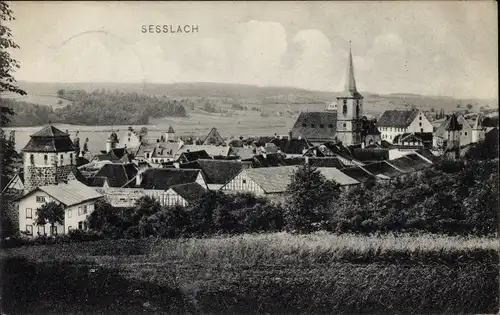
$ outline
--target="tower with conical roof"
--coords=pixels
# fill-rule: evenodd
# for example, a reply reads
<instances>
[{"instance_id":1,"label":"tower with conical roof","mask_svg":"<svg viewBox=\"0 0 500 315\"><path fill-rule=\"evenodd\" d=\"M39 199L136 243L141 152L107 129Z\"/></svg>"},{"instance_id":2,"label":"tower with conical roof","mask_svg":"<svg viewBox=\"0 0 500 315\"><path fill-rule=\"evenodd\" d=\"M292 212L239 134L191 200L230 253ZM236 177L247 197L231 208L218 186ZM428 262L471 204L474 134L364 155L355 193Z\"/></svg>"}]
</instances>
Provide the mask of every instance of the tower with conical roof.
<instances>
[{"instance_id":1,"label":"tower with conical roof","mask_svg":"<svg viewBox=\"0 0 500 315\"><path fill-rule=\"evenodd\" d=\"M357 90L356 85L351 47L349 47L348 66L344 91L337 97L337 119L336 138L345 145L357 145L361 144L361 119L363 115L363 97Z\"/></svg>"},{"instance_id":2,"label":"tower with conical roof","mask_svg":"<svg viewBox=\"0 0 500 315\"><path fill-rule=\"evenodd\" d=\"M76 164L75 144L71 141L69 134L65 133L53 126L50 123L39 131L31 135L28 144L22 149L23 155L24 176L25 182L24 184L26 192L30 191L37 187L67 181L68 176L74 168Z\"/></svg>"},{"instance_id":3,"label":"tower with conical roof","mask_svg":"<svg viewBox=\"0 0 500 315\"><path fill-rule=\"evenodd\" d=\"M445 142L444 148L445 154L451 155L451 157L458 158L460 149L460 132L463 127L459 122L457 117L454 112L448 119L447 125L445 129L447 133L447 139Z\"/></svg>"}]
</instances>

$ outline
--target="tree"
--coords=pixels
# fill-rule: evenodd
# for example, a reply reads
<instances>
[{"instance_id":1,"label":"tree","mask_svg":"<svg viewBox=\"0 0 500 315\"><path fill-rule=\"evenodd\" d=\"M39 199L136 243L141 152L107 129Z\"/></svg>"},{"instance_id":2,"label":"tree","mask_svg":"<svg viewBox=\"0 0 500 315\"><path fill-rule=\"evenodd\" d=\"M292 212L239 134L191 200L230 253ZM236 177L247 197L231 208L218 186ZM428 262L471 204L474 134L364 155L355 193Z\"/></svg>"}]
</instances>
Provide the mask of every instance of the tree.
<instances>
[{"instance_id":1,"label":"tree","mask_svg":"<svg viewBox=\"0 0 500 315\"><path fill-rule=\"evenodd\" d=\"M54 201L49 201L51 202L46 203L39 207L36 211L37 215L36 222L37 225L46 225L48 222L51 226L51 231L56 224L64 225L64 210L62 205Z\"/></svg>"},{"instance_id":2,"label":"tree","mask_svg":"<svg viewBox=\"0 0 500 315\"><path fill-rule=\"evenodd\" d=\"M307 164L300 166L293 176L292 181L287 188L286 193L287 198L284 207L284 214L286 229L299 232L309 232L318 229L320 224L326 220L328 212L332 203L340 194L340 190L339 185L332 181L328 180L315 168Z\"/></svg>"},{"instance_id":3,"label":"tree","mask_svg":"<svg viewBox=\"0 0 500 315\"><path fill-rule=\"evenodd\" d=\"M473 108L473 105L469 103L466 105L466 107L469 111L470 110Z\"/></svg>"},{"instance_id":4,"label":"tree","mask_svg":"<svg viewBox=\"0 0 500 315\"><path fill-rule=\"evenodd\" d=\"M13 49L18 49L19 47L13 40L11 30L6 26L7 22L14 20L13 13L7 2L0 1L0 94L4 92L11 92L22 95L26 95L26 92L18 87L14 78L13 74L20 66L18 62L12 58L9 52ZM2 129L0 129L0 159L1 157L0 168L2 181L9 180L12 175L12 171L9 166L13 164L13 158L15 154L15 144L10 140L6 136ZM4 105L3 100L0 104L0 126L5 126L11 122L11 116L15 115L14 111L9 107Z\"/></svg>"}]
</instances>

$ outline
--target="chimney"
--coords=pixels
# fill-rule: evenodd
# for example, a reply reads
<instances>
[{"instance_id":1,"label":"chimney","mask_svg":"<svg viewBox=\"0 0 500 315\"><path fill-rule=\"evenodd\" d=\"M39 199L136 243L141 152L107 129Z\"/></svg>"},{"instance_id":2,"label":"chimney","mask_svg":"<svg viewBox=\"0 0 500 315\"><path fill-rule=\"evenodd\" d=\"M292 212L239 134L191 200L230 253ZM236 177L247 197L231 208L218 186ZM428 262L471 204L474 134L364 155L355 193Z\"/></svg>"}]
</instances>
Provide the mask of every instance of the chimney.
<instances>
[{"instance_id":1,"label":"chimney","mask_svg":"<svg viewBox=\"0 0 500 315\"><path fill-rule=\"evenodd\" d=\"M365 144L364 140L361 144L361 148L364 149L365 148Z\"/></svg>"},{"instance_id":2,"label":"chimney","mask_svg":"<svg viewBox=\"0 0 500 315\"><path fill-rule=\"evenodd\" d=\"M142 182L142 175L143 177L142 173L145 171L143 170L139 170L137 174L136 175L136 186L139 187Z\"/></svg>"}]
</instances>

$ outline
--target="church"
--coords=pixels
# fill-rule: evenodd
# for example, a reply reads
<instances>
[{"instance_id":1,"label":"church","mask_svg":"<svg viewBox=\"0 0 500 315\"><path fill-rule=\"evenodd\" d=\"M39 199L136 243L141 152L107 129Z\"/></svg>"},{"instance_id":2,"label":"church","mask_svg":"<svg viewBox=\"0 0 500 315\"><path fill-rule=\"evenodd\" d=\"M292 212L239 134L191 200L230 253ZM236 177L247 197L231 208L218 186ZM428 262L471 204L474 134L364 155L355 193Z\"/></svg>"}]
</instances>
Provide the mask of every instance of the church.
<instances>
[{"instance_id":1,"label":"church","mask_svg":"<svg viewBox=\"0 0 500 315\"><path fill-rule=\"evenodd\" d=\"M292 136L305 138L313 143L320 144L326 142L339 141L346 146L361 145L362 139L363 96L357 91L354 70L351 48L349 50L347 73L344 91L336 97L336 102L333 102L327 106L324 112L301 112L294 125L291 131Z\"/></svg>"}]
</instances>

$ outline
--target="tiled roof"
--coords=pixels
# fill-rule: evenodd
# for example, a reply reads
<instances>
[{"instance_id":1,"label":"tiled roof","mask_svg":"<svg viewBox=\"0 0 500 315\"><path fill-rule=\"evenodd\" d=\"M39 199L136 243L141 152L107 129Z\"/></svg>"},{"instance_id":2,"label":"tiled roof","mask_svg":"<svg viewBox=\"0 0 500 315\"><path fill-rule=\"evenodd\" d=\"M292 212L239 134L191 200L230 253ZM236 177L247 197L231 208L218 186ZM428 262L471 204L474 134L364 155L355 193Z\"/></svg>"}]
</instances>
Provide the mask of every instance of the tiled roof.
<instances>
[{"instance_id":1,"label":"tiled roof","mask_svg":"<svg viewBox=\"0 0 500 315\"><path fill-rule=\"evenodd\" d=\"M96 199L102 197L102 195L93 189L76 180L73 180L66 183L60 183L57 185L42 186L37 188L48 194L55 199L67 206L78 204L89 200Z\"/></svg>"},{"instance_id":2,"label":"tiled roof","mask_svg":"<svg viewBox=\"0 0 500 315\"><path fill-rule=\"evenodd\" d=\"M334 139L336 134L337 112L301 112L294 125L291 131L293 137L302 137L307 139L310 141L329 141Z\"/></svg>"},{"instance_id":3,"label":"tiled roof","mask_svg":"<svg viewBox=\"0 0 500 315\"><path fill-rule=\"evenodd\" d=\"M254 168L244 170L247 176L249 177L260 187L267 193L280 193L285 192L288 185L291 181L291 178L297 170L297 166L284 166L280 167Z\"/></svg>"},{"instance_id":4,"label":"tiled roof","mask_svg":"<svg viewBox=\"0 0 500 315\"><path fill-rule=\"evenodd\" d=\"M170 189L171 189L187 201L190 202L194 201L200 198L206 191L206 189L197 183L193 182L195 183L191 183L171 186Z\"/></svg>"},{"instance_id":5,"label":"tiled roof","mask_svg":"<svg viewBox=\"0 0 500 315\"><path fill-rule=\"evenodd\" d=\"M135 177L138 171L137 167L133 164L106 164L96 173L94 177L102 177L106 178L110 187L122 187L128 182Z\"/></svg>"},{"instance_id":6,"label":"tiled roof","mask_svg":"<svg viewBox=\"0 0 500 315\"><path fill-rule=\"evenodd\" d=\"M22 150L24 152L66 152L75 151L76 148L70 138L69 134L65 133L53 126L49 124L39 131L34 134L30 136L30 139L28 143Z\"/></svg>"},{"instance_id":7,"label":"tiled roof","mask_svg":"<svg viewBox=\"0 0 500 315\"><path fill-rule=\"evenodd\" d=\"M270 167L283 166L287 165L287 164L285 160L286 156L284 154L280 153L275 153L273 154L259 155L255 155L248 161L252 163L252 168L266 167Z\"/></svg>"},{"instance_id":8,"label":"tiled roof","mask_svg":"<svg viewBox=\"0 0 500 315\"><path fill-rule=\"evenodd\" d=\"M254 154L253 149L251 148L245 148L233 147L232 149L236 156L243 160L246 159L252 158Z\"/></svg>"},{"instance_id":9,"label":"tiled roof","mask_svg":"<svg viewBox=\"0 0 500 315\"><path fill-rule=\"evenodd\" d=\"M360 183L360 182L337 169L338 168L324 168L320 167L316 169L328 180L331 180L336 182L337 183L342 186L355 185Z\"/></svg>"},{"instance_id":10,"label":"tiled roof","mask_svg":"<svg viewBox=\"0 0 500 315\"><path fill-rule=\"evenodd\" d=\"M362 162L375 161L389 160L389 150L387 149L375 148L377 149L369 149L355 148L352 150L352 154L355 159Z\"/></svg>"},{"instance_id":11,"label":"tiled roof","mask_svg":"<svg viewBox=\"0 0 500 315\"><path fill-rule=\"evenodd\" d=\"M385 161L380 161L382 162L377 162L369 164L362 166L362 168L363 168L372 174L377 175L382 175L386 176L390 178L396 177L402 175L403 173L399 171Z\"/></svg>"},{"instance_id":12,"label":"tiled roof","mask_svg":"<svg viewBox=\"0 0 500 315\"><path fill-rule=\"evenodd\" d=\"M416 170L420 170L429 167L432 163L429 162L423 159L422 157L415 153L411 153L404 156L407 159L411 160L412 164L410 165ZM428 158L424 156L424 157L428 159ZM388 161L391 162L393 161Z\"/></svg>"},{"instance_id":13,"label":"tiled roof","mask_svg":"<svg viewBox=\"0 0 500 315\"><path fill-rule=\"evenodd\" d=\"M87 185L91 187L103 187L108 178L104 177L97 177L94 176L87 178Z\"/></svg>"},{"instance_id":14,"label":"tiled roof","mask_svg":"<svg viewBox=\"0 0 500 315\"><path fill-rule=\"evenodd\" d=\"M210 155L204 150L200 150L198 151L194 151L186 152L182 153L179 159L182 159L184 163L187 162L192 162L201 159L211 159Z\"/></svg>"},{"instance_id":15,"label":"tiled roof","mask_svg":"<svg viewBox=\"0 0 500 315\"><path fill-rule=\"evenodd\" d=\"M238 161L219 160L207 159L200 159L194 162L180 165L180 168L189 169L200 169L203 173L207 184L225 184L240 172L243 168L243 163Z\"/></svg>"},{"instance_id":16,"label":"tiled roof","mask_svg":"<svg viewBox=\"0 0 500 315\"><path fill-rule=\"evenodd\" d=\"M351 160L354 158L351 151L348 147L342 145L334 142L327 142L322 145L323 146L327 148L329 152L326 154L332 154L337 155L343 158ZM321 145L320 148L321 150Z\"/></svg>"},{"instance_id":17,"label":"tiled roof","mask_svg":"<svg viewBox=\"0 0 500 315\"><path fill-rule=\"evenodd\" d=\"M269 143L271 143L278 147L280 151L286 154L303 154L305 149L306 150L313 146L306 139L302 138L301 139L295 138L290 138L286 137L284 138L275 138Z\"/></svg>"},{"instance_id":18,"label":"tiled roof","mask_svg":"<svg viewBox=\"0 0 500 315\"><path fill-rule=\"evenodd\" d=\"M382 115L377 122L377 126L382 127L386 127L405 128L409 126L411 122L415 119L419 112L418 110L386 110Z\"/></svg>"},{"instance_id":19,"label":"tiled roof","mask_svg":"<svg viewBox=\"0 0 500 315\"><path fill-rule=\"evenodd\" d=\"M299 165L303 164L307 161L310 166L321 168L319 167L330 168L336 168L340 169L346 166L336 157L293 157L291 158L287 158L284 162L288 165Z\"/></svg>"},{"instance_id":20,"label":"tiled roof","mask_svg":"<svg viewBox=\"0 0 500 315\"><path fill-rule=\"evenodd\" d=\"M142 188L147 189L168 190L171 186L196 182L196 180L201 171L201 170L186 169L164 168L154 168L145 170L141 175L142 180L139 186Z\"/></svg>"},{"instance_id":21,"label":"tiled roof","mask_svg":"<svg viewBox=\"0 0 500 315\"><path fill-rule=\"evenodd\" d=\"M462 124L459 123L458 120L457 116L454 114L452 114L449 119L449 121L446 127L446 130L449 131L457 131L462 130Z\"/></svg>"},{"instance_id":22,"label":"tiled roof","mask_svg":"<svg viewBox=\"0 0 500 315\"><path fill-rule=\"evenodd\" d=\"M37 132L31 135L30 137L45 137L49 138L56 137L69 137L69 134L68 134L49 124Z\"/></svg>"},{"instance_id":23,"label":"tiled roof","mask_svg":"<svg viewBox=\"0 0 500 315\"><path fill-rule=\"evenodd\" d=\"M355 166L351 167L340 169L341 172L354 179L361 183L364 183L373 180L375 180L375 177L371 174L365 170L359 167Z\"/></svg>"},{"instance_id":24,"label":"tiled roof","mask_svg":"<svg viewBox=\"0 0 500 315\"><path fill-rule=\"evenodd\" d=\"M395 167L399 170L405 173L410 173L416 171L416 168L412 165L414 164L412 160L407 158L405 156L395 159L394 159L388 162L391 165Z\"/></svg>"},{"instance_id":25,"label":"tiled roof","mask_svg":"<svg viewBox=\"0 0 500 315\"><path fill-rule=\"evenodd\" d=\"M211 157L218 156L227 156L229 155L231 151L231 147L227 146L204 145L203 145L183 145L176 153L174 157L176 159L178 159L182 153L192 151L196 151L205 150Z\"/></svg>"}]
</instances>

